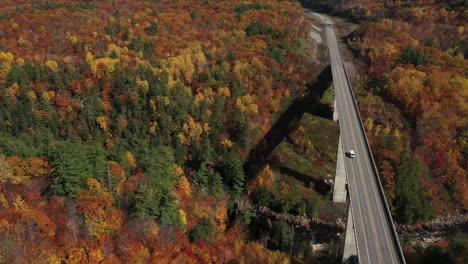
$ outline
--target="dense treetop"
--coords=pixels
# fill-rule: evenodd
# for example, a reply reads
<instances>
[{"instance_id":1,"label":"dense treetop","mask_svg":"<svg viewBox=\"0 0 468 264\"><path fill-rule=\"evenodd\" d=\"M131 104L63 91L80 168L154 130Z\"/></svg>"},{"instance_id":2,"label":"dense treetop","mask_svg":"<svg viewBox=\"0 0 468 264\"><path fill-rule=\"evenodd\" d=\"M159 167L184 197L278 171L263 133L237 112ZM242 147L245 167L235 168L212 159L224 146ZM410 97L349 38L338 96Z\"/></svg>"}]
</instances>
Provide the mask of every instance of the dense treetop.
<instances>
[{"instance_id":1,"label":"dense treetop","mask_svg":"<svg viewBox=\"0 0 468 264\"><path fill-rule=\"evenodd\" d=\"M287 1L198 1L192 0L164 1L97 1L21 1L5 0L0 7L0 184L0 258L2 262L21 263L30 261L131 263L148 261L205 262L223 262L231 260L274 262L287 259L284 254L266 250L264 246L244 239L244 229L235 225L226 230L228 209L234 207L244 188L243 160L251 147L270 127L270 114L278 111L281 101L299 91L306 82L310 64L297 50L298 38L307 37L299 3Z\"/></svg>"}]
</instances>

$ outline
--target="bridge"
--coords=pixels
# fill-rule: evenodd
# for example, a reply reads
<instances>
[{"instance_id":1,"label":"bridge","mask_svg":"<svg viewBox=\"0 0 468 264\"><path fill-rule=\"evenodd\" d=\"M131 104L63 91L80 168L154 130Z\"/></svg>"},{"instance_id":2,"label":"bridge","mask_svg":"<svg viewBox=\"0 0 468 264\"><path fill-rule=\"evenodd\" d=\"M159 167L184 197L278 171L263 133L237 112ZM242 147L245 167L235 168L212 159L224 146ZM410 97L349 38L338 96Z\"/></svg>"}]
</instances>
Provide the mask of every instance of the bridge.
<instances>
[{"instance_id":1,"label":"bridge","mask_svg":"<svg viewBox=\"0 0 468 264\"><path fill-rule=\"evenodd\" d=\"M325 30L328 46L334 86L340 131L342 151L344 155L344 165L349 192L351 210L348 217L352 217L358 256L360 263L405 263L405 261L380 180L377 170L368 142L349 79L346 72L342 58L339 51L337 39L334 31L333 24L330 20L317 14L322 20L325 26ZM355 155L349 155L352 149Z\"/></svg>"}]
</instances>

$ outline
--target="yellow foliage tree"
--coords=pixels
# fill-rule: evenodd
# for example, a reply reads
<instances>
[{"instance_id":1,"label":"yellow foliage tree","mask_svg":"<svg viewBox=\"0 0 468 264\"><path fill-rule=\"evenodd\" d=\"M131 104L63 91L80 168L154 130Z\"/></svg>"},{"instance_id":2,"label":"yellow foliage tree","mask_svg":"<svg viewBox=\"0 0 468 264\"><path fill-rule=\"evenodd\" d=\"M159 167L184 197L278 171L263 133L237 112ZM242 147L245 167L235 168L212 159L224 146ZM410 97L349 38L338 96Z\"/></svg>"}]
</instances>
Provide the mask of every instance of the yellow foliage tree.
<instances>
[{"instance_id":1,"label":"yellow foliage tree","mask_svg":"<svg viewBox=\"0 0 468 264\"><path fill-rule=\"evenodd\" d=\"M181 220L184 226L185 225L187 224L187 218L186 213L183 209L179 209L179 212Z\"/></svg>"},{"instance_id":2,"label":"yellow foliage tree","mask_svg":"<svg viewBox=\"0 0 468 264\"><path fill-rule=\"evenodd\" d=\"M207 66L208 65L207 60L202 50L198 50L197 52L193 54L193 61L197 69L197 71L199 74L204 72Z\"/></svg>"},{"instance_id":3,"label":"yellow foliage tree","mask_svg":"<svg viewBox=\"0 0 468 264\"><path fill-rule=\"evenodd\" d=\"M182 128L183 132L183 133L179 134L179 139L180 139L182 143L189 145L193 145L193 142L197 142L201 140L201 136L204 132L208 133L210 128L208 124L207 123L203 123L203 124L195 121L190 115L188 115L188 119L186 123L184 123Z\"/></svg>"},{"instance_id":4,"label":"yellow foliage tree","mask_svg":"<svg viewBox=\"0 0 468 264\"><path fill-rule=\"evenodd\" d=\"M47 101L51 101L51 99L55 97L55 91L43 91L42 94L42 98L46 100Z\"/></svg>"},{"instance_id":5,"label":"yellow foliage tree","mask_svg":"<svg viewBox=\"0 0 468 264\"><path fill-rule=\"evenodd\" d=\"M165 62L166 68L169 76L173 75L183 80L187 83L191 83L195 72L195 67L192 61L190 49L186 49L182 51L182 54L168 59Z\"/></svg>"},{"instance_id":6,"label":"yellow foliage tree","mask_svg":"<svg viewBox=\"0 0 468 264\"><path fill-rule=\"evenodd\" d=\"M418 99L421 94L422 94L426 77L426 73L417 70L413 68L395 67L387 76L390 80L388 89L392 94L396 98L401 98L405 102L411 102Z\"/></svg>"},{"instance_id":7,"label":"yellow foliage tree","mask_svg":"<svg viewBox=\"0 0 468 264\"><path fill-rule=\"evenodd\" d=\"M0 183L15 182L13 170L12 168L3 155L1 156L0 157Z\"/></svg>"},{"instance_id":8,"label":"yellow foliage tree","mask_svg":"<svg viewBox=\"0 0 468 264\"><path fill-rule=\"evenodd\" d=\"M152 121L151 123L150 121L150 125L149 132L150 134L154 134L156 131L158 127L158 123L156 121Z\"/></svg>"},{"instance_id":9,"label":"yellow foliage tree","mask_svg":"<svg viewBox=\"0 0 468 264\"><path fill-rule=\"evenodd\" d=\"M136 160L132 152L128 151L127 150L125 154L127 159L127 160L131 168L136 168L137 166Z\"/></svg>"},{"instance_id":10,"label":"yellow foliage tree","mask_svg":"<svg viewBox=\"0 0 468 264\"><path fill-rule=\"evenodd\" d=\"M0 83L4 83L6 79L6 78L9 73L11 69L11 65L14 60L14 56L13 54L9 52L5 53L6 52L0 52Z\"/></svg>"},{"instance_id":11,"label":"yellow foliage tree","mask_svg":"<svg viewBox=\"0 0 468 264\"><path fill-rule=\"evenodd\" d=\"M17 60L16 58L16 62L19 66L23 66L25 62L23 58L18 58Z\"/></svg>"},{"instance_id":12,"label":"yellow foliage tree","mask_svg":"<svg viewBox=\"0 0 468 264\"><path fill-rule=\"evenodd\" d=\"M97 122L100 126L103 131L107 131L108 130L106 118L105 116L98 116L96 119Z\"/></svg>"},{"instance_id":13,"label":"yellow foliage tree","mask_svg":"<svg viewBox=\"0 0 468 264\"><path fill-rule=\"evenodd\" d=\"M7 97L15 97L19 95L20 93L20 88L18 84L19 83L14 82L12 85L7 88L5 92Z\"/></svg>"},{"instance_id":14,"label":"yellow foliage tree","mask_svg":"<svg viewBox=\"0 0 468 264\"><path fill-rule=\"evenodd\" d=\"M220 144L221 144L229 148L232 148L234 146L234 142L233 142L228 138L223 138L220 140Z\"/></svg>"},{"instance_id":15,"label":"yellow foliage tree","mask_svg":"<svg viewBox=\"0 0 468 264\"><path fill-rule=\"evenodd\" d=\"M241 112L246 113L254 113L254 114L258 113L258 106L255 104L254 99L250 94L248 94L236 99L236 106L238 107Z\"/></svg>"},{"instance_id":16,"label":"yellow foliage tree","mask_svg":"<svg viewBox=\"0 0 468 264\"><path fill-rule=\"evenodd\" d=\"M91 71L94 76L100 78L105 74L107 73L111 73L115 71L116 64L120 63L119 59L116 59L105 57L101 58L95 59L90 63L91 69Z\"/></svg>"},{"instance_id":17,"label":"yellow foliage tree","mask_svg":"<svg viewBox=\"0 0 468 264\"><path fill-rule=\"evenodd\" d=\"M106 55L109 56L110 56L114 53L118 56L116 57L120 57L121 53L121 48L119 47L113 43L109 44L108 46Z\"/></svg>"},{"instance_id":18,"label":"yellow foliage tree","mask_svg":"<svg viewBox=\"0 0 468 264\"><path fill-rule=\"evenodd\" d=\"M230 91L228 87L222 87L218 89L218 94L225 96L227 98L229 98L231 95Z\"/></svg>"},{"instance_id":19,"label":"yellow foliage tree","mask_svg":"<svg viewBox=\"0 0 468 264\"><path fill-rule=\"evenodd\" d=\"M177 186L179 195L183 197L181 198L190 198L192 194L192 192L190 184L183 170L180 166L176 165L172 165L174 166L174 170L176 174L179 178L179 181Z\"/></svg>"},{"instance_id":20,"label":"yellow foliage tree","mask_svg":"<svg viewBox=\"0 0 468 264\"><path fill-rule=\"evenodd\" d=\"M91 52L88 51L86 54L85 58L86 62L88 62L90 64L93 62L94 58L94 57Z\"/></svg>"},{"instance_id":21,"label":"yellow foliage tree","mask_svg":"<svg viewBox=\"0 0 468 264\"><path fill-rule=\"evenodd\" d=\"M15 209L20 211L29 209L29 207L23 198L18 194L13 202L13 205Z\"/></svg>"},{"instance_id":22,"label":"yellow foliage tree","mask_svg":"<svg viewBox=\"0 0 468 264\"><path fill-rule=\"evenodd\" d=\"M276 179L276 175L269 165L268 163L258 174L258 176L253 180L251 184L249 184L248 191L250 193L252 193L256 188L261 187L270 188L273 184Z\"/></svg>"},{"instance_id":23,"label":"yellow foliage tree","mask_svg":"<svg viewBox=\"0 0 468 264\"><path fill-rule=\"evenodd\" d=\"M203 102L207 102L209 106L210 105L214 102L214 98L215 94L214 91L210 88L207 88L203 89L195 95L194 102L194 106L197 107Z\"/></svg>"},{"instance_id":24,"label":"yellow foliage tree","mask_svg":"<svg viewBox=\"0 0 468 264\"><path fill-rule=\"evenodd\" d=\"M223 232L226 230L227 218L227 204L225 200L224 202L220 204L216 207L215 216L215 217L218 222L218 226L217 228L219 232Z\"/></svg>"},{"instance_id":25,"label":"yellow foliage tree","mask_svg":"<svg viewBox=\"0 0 468 264\"><path fill-rule=\"evenodd\" d=\"M35 157L27 158L22 158L18 156L7 157L6 161L10 164L13 174L13 175L9 182L13 184L23 184L27 182L31 177L39 177L47 175L51 172L51 168L49 164L45 158L39 158ZM2 166L0 163L0 167Z\"/></svg>"},{"instance_id":26,"label":"yellow foliage tree","mask_svg":"<svg viewBox=\"0 0 468 264\"><path fill-rule=\"evenodd\" d=\"M56 72L58 71L58 63L56 61L52 60L47 60L45 63L46 67L50 69L51 71Z\"/></svg>"},{"instance_id":27,"label":"yellow foliage tree","mask_svg":"<svg viewBox=\"0 0 468 264\"><path fill-rule=\"evenodd\" d=\"M147 80L143 80L137 79L136 84L142 88L143 88L143 89L146 93L149 89L149 84Z\"/></svg>"},{"instance_id":28,"label":"yellow foliage tree","mask_svg":"<svg viewBox=\"0 0 468 264\"><path fill-rule=\"evenodd\" d=\"M88 189L82 191L77 195L79 202L78 201L79 211L85 215L85 222L87 226L89 234L95 238L99 238L101 234L115 232L119 230L123 222L123 216L121 211L111 208L114 199L111 193L105 190L97 180L93 178L88 178L87 181Z\"/></svg>"},{"instance_id":29,"label":"yellow foliage tree","mask_svg":"<svg viewBox=\"0 0 468 264\"><path fill-rule=\"evenodd\" d=\"M373 119L369 118L366 118L364 124L365 129L366 127L366 131L371 132L374 127L374 123Z\"/></svg>"}]
</instances>

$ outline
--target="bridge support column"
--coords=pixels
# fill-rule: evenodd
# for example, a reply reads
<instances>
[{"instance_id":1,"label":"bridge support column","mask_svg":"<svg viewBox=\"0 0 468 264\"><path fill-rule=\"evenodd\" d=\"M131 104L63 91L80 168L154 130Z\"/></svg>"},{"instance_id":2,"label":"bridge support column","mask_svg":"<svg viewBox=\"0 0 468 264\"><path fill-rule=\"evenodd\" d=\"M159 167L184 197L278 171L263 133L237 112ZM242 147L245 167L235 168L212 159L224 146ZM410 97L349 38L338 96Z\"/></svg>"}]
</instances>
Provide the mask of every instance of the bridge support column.
<instances>
[{"instance_id":1,"label":"bridge support column","mask_svg":"<svg viewBox=\"0 0 468 264\"><path fill-rule=\"evenodd\" d=\"M344 156L341 136L340 134L339 140L337 156L336 170L334 186L333 197L333 202L338 203L346 203L347 196L346 183L346 174L344 162Z\"/></svg>"},{"instance_id":2,"label":"bridge support column","mask_svg":"<svg viewBox=\"0 0 468 264\"><path fill-rule=\"evenodd\" d=\"M354 224L353 219L351 213L351 207L349 207L347 221L345 240L345 242L343 254L343 263L359 263L352 260L350 259L353 258L357 258L358 255L357 250L356 239L354 229Z\"/></svg>"},{"instance_id":3,"label":"bridge support column","mask_svg":"<svg viewBox=\"0 0 468 264\"><path fill-rule=\"evenodd\" d=\"M333 121L337 122L338 120L338 115L336 103L336 99L334 102L333 115Z\"/></svg>"}]
</instances>

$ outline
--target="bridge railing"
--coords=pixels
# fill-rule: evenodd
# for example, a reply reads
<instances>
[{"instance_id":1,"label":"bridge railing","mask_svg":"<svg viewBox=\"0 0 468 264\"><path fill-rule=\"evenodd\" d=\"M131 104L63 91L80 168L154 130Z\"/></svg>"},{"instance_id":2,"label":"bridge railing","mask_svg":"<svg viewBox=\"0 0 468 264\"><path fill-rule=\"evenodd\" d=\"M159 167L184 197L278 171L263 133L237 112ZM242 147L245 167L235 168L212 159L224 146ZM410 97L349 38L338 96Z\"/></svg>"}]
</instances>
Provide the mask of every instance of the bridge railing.
<instances>
[{"instance_id":1,"label":"bridge railing","mask_svg":"<svg viewBox=\"0 0 468 264\"><path fill-rule=\"evenodd\" d=\"M381 198L384 203L384 211L386 215L391 232L394 244L397 250L398 256L400 263L405 264L405 260L403 252L401 248L396 230L394 225L389 207L386 198L385 193L382 186L375 161L373 157L372 153L366 133L355 97L349 77L346 70L342 57L340 55L341 64L343 68L345 75L353 100L353 104L359 120L361 132L363 134L366 141L366 148L372 162L374 173L374 177L376 180L379 190L379 194Z\"/></svg>"}]
</instances>

